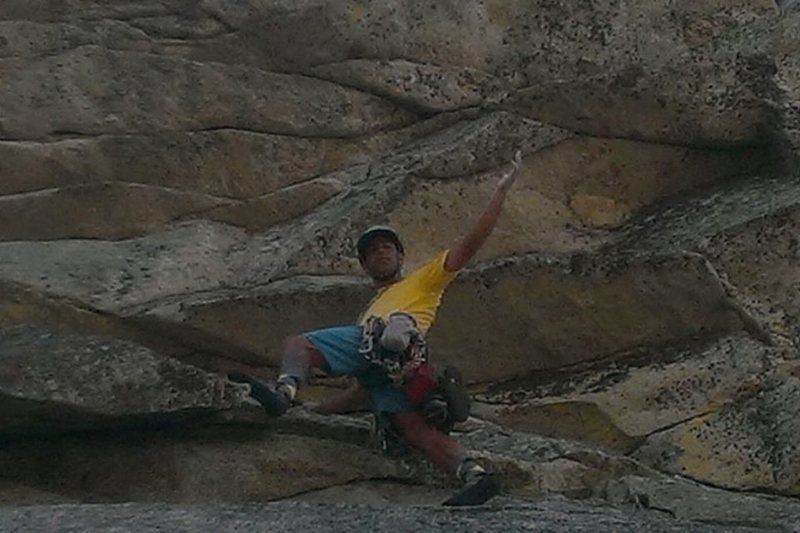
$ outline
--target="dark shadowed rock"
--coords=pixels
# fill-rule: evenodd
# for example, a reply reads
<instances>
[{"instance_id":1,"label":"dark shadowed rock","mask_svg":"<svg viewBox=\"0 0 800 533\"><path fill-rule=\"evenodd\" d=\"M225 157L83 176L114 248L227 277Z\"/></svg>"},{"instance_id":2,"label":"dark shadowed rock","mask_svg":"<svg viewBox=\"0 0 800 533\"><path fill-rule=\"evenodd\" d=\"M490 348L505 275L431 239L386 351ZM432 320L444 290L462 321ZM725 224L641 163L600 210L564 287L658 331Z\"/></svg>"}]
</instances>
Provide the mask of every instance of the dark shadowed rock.
<instances>
[{"instance_id":1,"label":"dark shadowed rock","mask_svg":"<svg viewBox=\"0 0 800 533\"><path fill-rule=\"evenodd\" d=\"M75 501L92 502L225 502L232 503L281 499L308 491L369 479L404 478L402 467L363 446L313 436L287 435L271 430L231 426L141 432L121 431L84 437L69 437L56 440L33 440L0 445L0 461L5 479L37 489L43 496L34 493L16 503L33 503L45 501L46 494L57 494Z\"/></svg>"},{"instance_id":2,"label":"dark shadowed rock","mask_svg":"<svg viewBox=\"0 0 800 533\"><path fill-rule=\"evenodd\" d=\"M245 406L246 390L223 379L157 354L148 349L130 342L94 336L79 335L42 327L20 325L0 329L0 412L3 420L2 432L5 436L91 429L105 426L154 423L213 414Z\"/></svg>"},{"instance_id":3,"label":"dark shadowed rock","mask_svg":"<svg viewBox=\"0 0 800 533\"><path fill-rule=\"evenodd\" d=\"M800 203L800 180L796 175L768 174L763 176L747 177L699 189L694 193L648 210L636 217L624 228L614 249L627 253L636 254L645 251L664 251L694 250L706 253L705 244L719 235L718 239L725 239L725 232L746 231L746 223L757 225L758 219L791 210Z\"/></svg>"},{"instance_id":4,"label":"dark shadowed rock","mask_svg":"<svg viewBox=\"0 0 800 533\"><path fill-rule=\"evenodd\" d=\"M791 287L794 282L795 232L800 190L797 178L793 176L773 176L739 181L723 186L717 185L684 200L659 209L651 210L638 217L627 227L615 249L625 254L638 254L643 250L693 250L703 254L718 273L732 299L752 320L752 325L763 332L771 341L791 345L796 345L796 334L793 317L797 307Z\"/></svg>"},{"instance_id":5,"label":"dark shadowed rock","mask_svg":"<svg viewBox=\"0 0 800 533\"><path fill-rule=\"evenodd\" d=\"M138 316L147 323L189 344L215 346L219 352L253 363L276 366L280 364L284 339L288 336L312 329L355 323L362 308L369 302L373 292L364 280L350 277L300 277L279 281L267 286L244 291L221 291L155 306Z\"/></svg>"},{"instance_id":6,"label":"dark shadowed rock","mask_svg":"<svg viewBox=\"0 0 800 533\"><path fill-rule=\"evenodd\" d=\"M797 12L800 7L800 3L796 0L778 0L777 4L778 3L783 13L792 13Z\"/></svg>"}]
</instances>

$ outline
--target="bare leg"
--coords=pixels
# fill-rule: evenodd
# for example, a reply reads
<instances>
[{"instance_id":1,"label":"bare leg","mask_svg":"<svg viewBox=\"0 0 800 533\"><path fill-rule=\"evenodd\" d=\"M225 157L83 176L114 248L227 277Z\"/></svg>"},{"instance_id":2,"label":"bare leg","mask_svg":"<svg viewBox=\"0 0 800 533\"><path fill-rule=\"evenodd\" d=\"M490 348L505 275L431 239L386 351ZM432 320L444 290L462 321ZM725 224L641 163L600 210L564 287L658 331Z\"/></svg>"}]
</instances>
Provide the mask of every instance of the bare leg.
<instances>
[{"instance_id":1,"label":"bare leg","mask_svg":"<svg viewBox=\"0 0 800 533\"><path fill-rule=\"evenodd\" d=\"M465 485L461 490L442 504L450 506L473 505L482 504L499 493L499 484L493 475L489 474L473 459L469 458L461 444L449 436L442 433L426 422L418 412L407 412L392 415L392 424L399 431L406 442L419 451L432 463L443 470L459 477Z\"/></svg>"},{"instance_id":2,"label":"bare leg","mask_svg":"<svg viewBox=\"0 0 800 533\"><path fill-rule=\"evenodd\" d=\"M291 405L301 384L306 382L312 368L318 368L326 372L330 371L322 354L304 336L295 336L287 339L280 374L275 384L265 382L249 372L228 374L231 380L248 383L250 387L250 396L257 400L271 416L281 416Z\"/></svg>"},{"instance_id":3,"label":"bare leg","mask_svg":"<svg viewBox=\"0 0 800 533\"><path fill-rule=\"evenodd\" d=\"M461 465L467 457L466 452L461 444L451 437L441 432L425 421L421 414L417 412L394 413L391 418L393 425L407 443L422 453L434 465L451 474L456 474Z\"/></svg>"},{"instance_id":4,"label":"bare leg","mask_svg":"<svg viewBox=\"0 0 800 533\"><path fill-rule=\"evenodd\" d=\"M284 350L280 374L282 379L285 375L295 380L297 385L301 384L306 382L312 368L317 368L329 374L329 368L321 352L305 337L300 335L287 338L284 345Z\"/></svg>"},{"instance_id":5,"label":"bare leg","mask_svg":"<svg viewBox=\"0 0 800 533\"><path fill-rule=\"evenodd\" d=\"M299 383L305 383L312 367L317 368L327 373L329 370L322 354L303 336L296 336L285 339L280 376L287 375L291 376ZM225 360L218 363L219 371L226 374L241 374L253 377L265 382L274 380L274 370L263 367L258 367L237 361Z\"/></svg>"}]
</instances>

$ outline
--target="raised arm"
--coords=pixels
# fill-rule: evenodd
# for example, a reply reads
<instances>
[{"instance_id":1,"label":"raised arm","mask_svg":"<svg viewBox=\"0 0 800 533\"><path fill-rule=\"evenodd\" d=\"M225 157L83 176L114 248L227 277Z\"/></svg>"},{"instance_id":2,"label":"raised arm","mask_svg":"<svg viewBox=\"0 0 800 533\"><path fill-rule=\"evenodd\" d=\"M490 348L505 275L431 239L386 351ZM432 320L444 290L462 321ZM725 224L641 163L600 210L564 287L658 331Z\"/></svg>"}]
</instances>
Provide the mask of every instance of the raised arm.
<instances>
[{"instance_id":1,"label":"raised arm","mask_svg":"<svg viewBox=\"0 0 800 533\"><path fill-rule=\"evenodd\" d=\"M465 235L461 241L449 250L444 266L446 271L455 272L464 267L478 251L492 231L500 214L507 193L515 180L521 164L521 153L517 151L512 162L507 165L489 173L490 176L499 178L494 194L486 207L470 231Z\"/></svg>"}]
</instances>

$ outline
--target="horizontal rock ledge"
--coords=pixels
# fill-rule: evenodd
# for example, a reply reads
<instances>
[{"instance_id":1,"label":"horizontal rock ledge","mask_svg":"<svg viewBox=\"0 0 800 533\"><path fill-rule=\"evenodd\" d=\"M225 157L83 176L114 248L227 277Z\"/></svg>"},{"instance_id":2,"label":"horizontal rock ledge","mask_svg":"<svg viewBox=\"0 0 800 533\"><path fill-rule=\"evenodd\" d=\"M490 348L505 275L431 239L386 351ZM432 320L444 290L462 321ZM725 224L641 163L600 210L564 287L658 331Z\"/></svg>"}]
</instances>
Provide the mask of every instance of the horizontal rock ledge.
<instances>
[{"instance_id":1,"label":"horizontal rock ledge","mask_svg":"<svg viewBox=\"0 0 800 533\"><path fill-rule=\"evenodd\" d=\"M428 337L436 362L458 364L468 381L486 382L513 378L533 370L562 367L619 353L644 345L663 345L700 336L712 337L740 330L744 324L714 272L701 257L676 255L642 258L615 265L599 266L593 271L582 271L567 260L529 256L491 263L464 272L446 293L439 317ZM276 367L280 362L283 338L311 329L353 323L372 292L367 284L355 278L300 278L257 289L231 290L202 297L177 300L165 305L140 310L136 317L150 321L169 334L192 343L192 338L203 339L232 354L249 353L248 361Z\"/></svg>"},{"instance_id":2,"label":"horizontal rock ledge","mask_svg":"<svg viewBox=\"0 0 800 533\"><path fill-rule=\"evenodd\" d=\"M629 453L643 443L650 435L696 417L703 417L747 396L771 378L773 367L781 361L784 351L766 346L741 333L711 341L695 342L686 346L643 349L624 358L587 365L582 369L538 373L505 385L498 385L490 392L479 395L484 402L476 405L475 412L505 427L563 438L570 438Z\"/></svg>"},{"instance_id":3,"label":"horizontal rock ledge","mask_svg":"<svg viewBox=\"0 0 800 533\"><path fill-rule=\"evenodd\" d=\"M22 325L2 327L0 333L0 436L7 438L29 435L94 430L108 427L156 425L184 422L194 419L211 419L236 410L246 412L254 408L247 398L247 388L160 354L132 342L105 337L70 333L39 325Z\"/></svg>"}]
</instances>

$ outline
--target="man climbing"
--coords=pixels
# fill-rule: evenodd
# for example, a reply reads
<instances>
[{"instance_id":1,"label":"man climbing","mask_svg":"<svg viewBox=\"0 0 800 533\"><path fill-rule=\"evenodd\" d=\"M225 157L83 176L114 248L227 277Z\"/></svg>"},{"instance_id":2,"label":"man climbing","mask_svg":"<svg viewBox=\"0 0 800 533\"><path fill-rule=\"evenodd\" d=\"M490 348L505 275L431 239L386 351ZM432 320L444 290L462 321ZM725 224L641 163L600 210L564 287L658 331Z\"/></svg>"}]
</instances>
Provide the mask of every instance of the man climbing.
<instances>
[{"instance_id":1,"label":"man climbing","mask_svg":"<svg viewBox=\"0 0 800 533\"><path fill-rule=\"evenodd\" d=\"M423 417L403 381L425 361L409 357L392 367L372 358L371 342L380 343L386 353L412 353L414 342L423 339L434 320L444 291L459 271L471 260L495 227L507 193L515 180L521 162L519 150L511 163L487 175L499 178L493 196L471 230L455 246L436 255L432 260L405 277L402 271L406 251L397 233L386 225L369 228L358 240L357 249L361 266L372 279L378 292L356 325L322 329L291 337L286 340L280 375L274 386L248 377L252 396L262 404L267 412L276 416L284 413L292 403L299 387L306 381L313 366L331 376L349 376L357 378L360 385L368 394L374 412L387 414L393 428L406 443L420 452L437 467L454 474L464 483L463 489L444 503L448 505L474 505L483 503L498 493L498 481L472 459L455 439L437 429ZM376 332L371 330L376 323L380 327Z\"/></svg>"}]
</instances>

